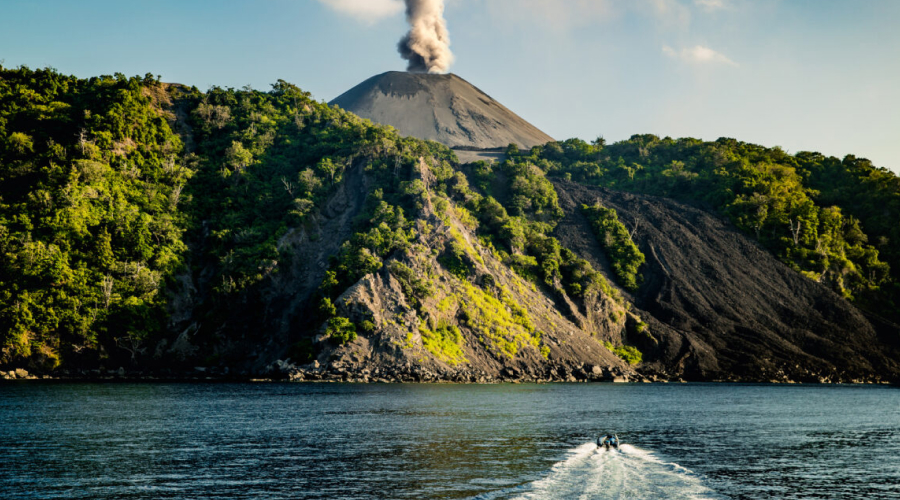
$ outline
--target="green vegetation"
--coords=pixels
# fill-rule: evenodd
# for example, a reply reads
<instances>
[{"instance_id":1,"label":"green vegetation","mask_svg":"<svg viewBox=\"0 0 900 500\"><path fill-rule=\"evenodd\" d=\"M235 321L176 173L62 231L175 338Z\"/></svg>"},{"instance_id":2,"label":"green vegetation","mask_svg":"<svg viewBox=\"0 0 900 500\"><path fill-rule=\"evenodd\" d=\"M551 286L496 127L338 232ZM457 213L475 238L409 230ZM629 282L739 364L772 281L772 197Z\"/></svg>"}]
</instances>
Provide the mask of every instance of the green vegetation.
<instances>
[{"instance_id":1,"label":"green vegetation","mask_svg":"<svg viewBox=\"0 0 900 500\"><path fill-rule=\"evenodd\" d=\"M422 300L426 299L434 294L434 286L431 280L428 276L423 277L417 276L414 270L408 266L398 261L393 261L390 265L390 272L397 278L400 283L408 302L416 309L420 309Z\"/></svg>"},{"instance_id":2,"label":"green vegetation","mask_svg":"<svg viewBox=\"0 0 900 500\"><path fill-rule=\"evenodd\" d=\"M522 151L511 147L507 161L458 166L454 153L440 144L408 138L321 102L282 80L268 90L212 88L208 91L163 84L151 75L128 78L120 74L79 80L52 70L0 69L0 365L26 364L36 368L122 366L149 361L161 341L193 324L202 325L190 342L209 348L198 359L220 360L214 347L233 344L231 335L265 335L265 329L244 327L272 323L272 305L308 263L298 245L319 241L333 250L322 280L299 329L305 337L290 348L292 359L308 361L318 354L308 338L321 331L341 345L378 328L371 318L359 317L337 298L362 278L373 273L390 273L399 282L406 300L423 318L441 312L446 321L420 331L427 351L450 364L463 363L463 332L451 324L453 315L497 356L511 357L530 346L550 354L526 309L502 285L515 287L521 296L539 288L561 302L570 300L587 311L596 311L601 300L625 301L596 270L552 236L562 213L550 176L625 190L669 196L718 209L796 270L875 310L900 312L900 179L852 155L840 160L812 153L793 155L724 138L715 142L638 136L614 145L571 140ZM623 287L637 289L642 256L614 212L599 206L585 208L609 254ZM484 255L490 252L524 279L511 285ZM344 203L355 208L353 220L334 219ZM445 248L428 248L427 237L447 235ZM619 348L624 360L640 362L640 352ZM432 296L450 286L456 290L435 304ZM441 267L457 278L435 283ZM341 231L322 231L329 220L340 221Z\"/></svg>"},{"instance_id":3,"label":"green vegetation","mask_svg":"<svg viewBox=\"0 0 900 500\"><path fill-rule=\"evenodd\" d=\"M194 236L206 244L206 256L217 263L216 291L224 302L227 296L247 290L268 277L274 277L292 258L281 241L293 227L304 226L309 216L344 180L346 172L363 164L369 169L385 170L395 165L395 156L406 167L422 146L399 138L391 130L375 126L353 115L312 100L309 94L280 80L269 92L215 88L204 94L193 90L185 99L195 109L191 113L199 172L190 187L196 201L195 228L211 237ZM334 267L334 290L344 288L361 276L380 268L384 256L409 241L408 223L401 208L370 195L367 212L366 231L359 231L342 250L340 264ZM400 185L387 186L396 192Z\"/></svg>"},{"instance_id":4,"label":"green vegetation","mask_svg":"<svg viewBox=\"0 0 900 500\"><path fill-rule=\"evenodd\" d=\"M621 359L632 365L636 365L642 363L642 353L636 348L632 346L615 346L609 342L604 342L603 345Z\"/></svg>"},{"instance_id":5,"label":"green vegetation","mask_svg":"<svg viewBox=\"0 0 900 500\"><path fill-rule=\"evenodd\" d=\"M334 291L340 292L366 275L382 269L384 258L396 251L406 249L415 233L410 229L410 225L404 216L402 209L390 205L383 201L378 206L368 224L368 230L357 232L342 247L333 267L336 277ZM395 266L394 270L400 273L400 266ZM325 286L329 285L326 279Z\"/></svg>"},{"instance_id":6,"label":"green vegetation","mask_svg":"<svg viewBox=\"0 0 900 500\"><path fill-rule=\"evenodd\" d=\"M510 298L506 290L501 289L500 299L494 297L484 291L468 283L464 283L465 295L460 298L464 323L478 336L480 341L497 355L504 355L511 358L515 356L521 348L528 346L540 348L540 335L535 335L535 328L526 310Z\"/></svg>"},{"instance_id":7,"label":"green vegetation","mask_svg":"<svg viewBox=\"0 0 900 500\"><path fill-rule=\"evenodd\" d=\"M58 74L55 70L6 69L0 66L0 365L27 358L32 365L51 369L67 358L94 362L109 355L127 363L143 352L149 337L165 328L167 296L161 293L183 266L186 247L182 238L187 219L182 209L192 201L182 193L195 168L184 156L182 141L169 129L166 87L151 76L127 78L120 74L83 79Z\"/></svg>"},{"instance_id":8,"label":"green vegetation","mask_svg":"<svg viewBox=\"0 0 900 500\"><path fill-rule=\"evenodd\" d=\"M638 334L642 334L646 336L650 334L646 332L648 325L637 317L634 322L629 322L629 327L633 333Z\"/></svg>"},{"instance_id":9,"label":"green vegetation","mask_svg":"<svg viewBox=\"0 0 900 500\"><path fill-rule=\"evenodd\" d=\"M483 191L484 195L474 192L463 178L455 177L449 191L456 201L463 204L479 221L477 229L483 243L495 252L498 257L521 276L557 295L565 295L582 301L586 310L604 294L621 304L623 300L616 290L589 263L561 245L555 237L550 236L562 214L554 187L546 178L543 171L531 162L513 156L499 167L491 163L477 162L468 166L475 185Z\"/></svg>"},{"instance_id":10,"label":"green vegetation","mask_svg":"<svg viewBox=\"0 0 900 500\"><path fill-rule=\"evenodd\" d=\"M373 173L377 183L351 239L336 257L320 298L324 320L337 315L332 300L359 277L380 268L385 256L408 245L413 232L403 212L416 209L415 186L401 186L421 156L427 158L446 176L454 172L444 163L455 158L449 150L433 143L401 138L394 131L311 99L309 94L281 80L269 91L213 88L207 92L162 84L151 76L127 78L120 74L82 80L49 70L0 69L0 364L24 361L50 369L64 360L92 365L107 357L113 365L136 361L166 329L177 297L188 294L201 279L205 304L197 312L218 325L240 312L240 321L249 325L260 319L266 299L262 286L277 280L295 258L285 241L295 231L309 227L309 217L344 182L346 171L357 167ZM195 341L218 342L218 333L201 331Z\"/></svg>"},{"instance_id":11,"label":"green vegetation","mask_svg":"<svg viewBox=\"0 0 900 500\"><path fill-rule=\"evenodd\" d=\"M342 345L357 339L356 327L349 319L342 317L335 317L328 320L327 323L326 336L332 339Z\"/></svg>"},{"instance_id":12,"label":"green vegetation","mask_svg":"<svg viewBox=\"0 0 900 500\"><path fill-rule=\"evenodd\" d=\"M455 366L461 363L466 363L467 360L462 350L464 339L459 329L455 326L441 322L433 331L423 327L419 328L425 349L437 358L451 365Z\"/></svg>"},{"instance_id":13,"label":"green vegetation","mask_svg":"<svg viewBox=\"0 0 900 500\"><path fill-rule=\"evenodd\" d=\"M591 222L592 227L600 243L605 249L620 283L626 289L636 291L640 284L639 268L645 261L645 256L634 243L631 235L623 223L619 221L617 213L614 209L605 208L598 203L593 206L582 205L582 210Z\"/></svg>"},{"instance_id":14,"label":"green vegetation","mask_svg":"<svg viewBox=\"0 0 900 500\"><path fill-rule=\"evenodd\" d=\"M900 232L900 179L890 171L875 167L866 160L848 156L842 160L813 153L788 154L779 148L768 148L724 138L711 143L688 138L676 140L649 135L638 135L609 146L601 138L590 144L576 139L549 144L519 153L509 160L518 164L533 164L545 173L583 183L636 192L665 196L709 206L728 216L734 223L757 239L788 265L812 279L826 283L838 292L864 306L868 305L881 314L892 311L896 318L900 311Z\"/></svg>"},{"instance_id":15,"label":"green vegetation","mask_svg":"<svg viewBox=\"0 0 900 500\"><path fill-rule=\"evenodd\" d=\"M439 263L451 274L462 280L466 280L472 271L469 258L467 254L465 245L454 239L450 242L448 246L438 259Z\"/></svg>"},{"instance_id":16,"label":"green vegetation","mask_svg":"<svg viewBox=\"0 0 900 500\"><path fill-rule=\"evenodd\" d=\"M541 345L540 347L540 351L541 355L544 359L549 359L550 350L549 346L545 345Z\"/></svg>"}]
</instances>

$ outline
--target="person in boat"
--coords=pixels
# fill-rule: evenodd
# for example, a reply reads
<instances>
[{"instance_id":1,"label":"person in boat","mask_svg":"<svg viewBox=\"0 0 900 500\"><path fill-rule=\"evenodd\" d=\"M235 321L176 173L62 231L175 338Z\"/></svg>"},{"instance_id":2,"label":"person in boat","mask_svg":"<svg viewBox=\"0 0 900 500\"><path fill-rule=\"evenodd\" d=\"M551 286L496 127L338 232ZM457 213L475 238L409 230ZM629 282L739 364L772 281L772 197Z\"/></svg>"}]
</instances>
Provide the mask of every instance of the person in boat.
<instances>
[{"instance_id":1,"label":"person in boat","mask_svg":"<svg viewBox=\"0 0 900 500\"><path fill-rule=\"evenodd\" d=\"M617 435L613 434L608 434L602 437L598 437L597 444L598 448L601 447L605 447L608 451L611 447L618 449L619 441Z\"/></svg>"}]
</instances>

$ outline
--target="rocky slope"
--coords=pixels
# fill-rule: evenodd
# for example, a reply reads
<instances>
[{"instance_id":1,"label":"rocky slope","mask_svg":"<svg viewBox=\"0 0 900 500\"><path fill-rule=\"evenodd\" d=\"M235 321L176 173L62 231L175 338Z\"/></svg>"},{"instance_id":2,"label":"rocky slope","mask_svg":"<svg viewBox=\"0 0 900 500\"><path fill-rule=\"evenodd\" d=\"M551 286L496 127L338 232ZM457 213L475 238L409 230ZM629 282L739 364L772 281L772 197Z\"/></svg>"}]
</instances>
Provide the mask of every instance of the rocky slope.
<instances>
[{"instance_id":1,"label":"rocky slope","mask_svg":"<svg viewBox=\"0 0 900 500\"><path fill-rule=\"evenodd\" d=\"M376 123L393 126L403 135L436 141L451 147L496 148L515 143L524 149L554 140L468 82L454 74L428 74L397 72L388 72L370 78L330 102Z\"/></svg>"},{"instance_id":2,"label":"rocky slope","mask_svg":"<svg viewBox=\"0 0 900 500\"><path fill-rule=\"evenodd\" d=\"M631 194L561 182L556 187L567 215L556 231L561 241L602 268L608 267L603 254L578 206L598 202L615 209L628 226L635 229L634 239L648 259L643 271L644 283L631 299L660 344L645 368L698 380L844 381L889 378L900 371L900 355L892 341L897 335L897 326L868 320L859 310L827 288L791 270L724 219L703 210L663 198Z\"/></svg>"},{"instance_id":3,"label":"rocky slope","mask_svg":"<svg viewBox=\"0 0 900 500\"><path fill-rule=\"evenodd\" d=\"M578 320L560 310L555 302L504 264L493 251L485 247L452 207L439 214L426 195L426 201L416 221L418 225L433 228L418 237L410 251L398 255L379 272L367 276L343 293L337 301L339 313L357 324L370 320L376 325L372 333L331 351L328 356L347 372L367 376L367 369L396 374L398 367L408 375L420 380L446 379L473 382L508 378L529 380L624 379L637 376L633 369L600 344L601 340L620 336L625 326L625 308L611 300L602 301L598 315L605 319L596 331L587 330L577 324ZM416 307L393 269L393 263L402 264L434 284L434 291ZM452 247L461 248L471 273L463 279L448 270L441 258ZM457 347L435 349L428 346L440 329L457 329L461 335ZM422 160L415 175L428 189L436 182L427 164ZM620 319L609 322L609 314L614 314Z\"/></svg>"},{"instance_id":4,"label":"rocky slope","mask_svg":"<svg viewBox=\"0 0 900 500\"><path fill-rule=\"evenodd\" d=\"M873 382L894 380L900 368L895 325L876 323L827 288L792 271L721 217L701 209L666 199L557 182L555 187L565 214L554 232L561 244L583 257L612 280L610 265L579 206L598 202L617 210L647 258L641 287L633 295L621 289L622 301L604 295L594 311L572 297L556 295L521 277L480 241L471 225L464 223L452 203L437 213L431 195L416 217L416 226L432 228L419 234L410 250L394 255L379 272L366 276L341 294L336 302L339 315L358 325L370 320L375 327L345 345L333 345L319 326L316 343L321 350L315 363L304 365L285 359L283 347L290 337L290 326L269 340L270 350L258 352L256 370L293 380L432 381L486 382L502 380L674 380L812 382ZM302 235L285 237L296 245L297 281L280 292L294 298L278 303L282 314L296 319L281 324L299 326L297 315L324 273L323 256L343 237L337 229L322 240ZM361 201L349 201L369 183L364 172L358 169L322 211L320 230L329 231L327 221L344 221L355 214ZM399 263L433 283L435 291L418 303L393 267ZM442 260L452 245L462 248L471 273L463 279L453 274ZM626 364L602 344L633 345L643 352L644 362L635 368ZM433 346L438 329L459 331L458 350ZM413 175L429 189L436 182L427 161L422 159ZM649 327L639 334L625 325L630 320L643 321ZM280 358L264 367L258 362Z\"/></svg>"},{"instance_id":5,"label":"rocky slope","mask_svg":"<svg viewBox=\"0 0 900 500\"><path fill-rule=\"evenodd\" d=\"M421 182L425 189L413 225L420 229L410 247L393 254L377 272L364 276L335 299L336 315L356 325L370 324L368 331L358 328L355 340L337 345L328 337L326 325L317 323L313 298L328 269L328 260L350 236L351 220L358 215L374 179L359 164L347 174L347 180L306 227L293 229L279 242L284 252L292 255L290 271L269 284L264 291L266 312L262 324L247 324L245 310L236 309L216 318L194 318L188 328L162 357L178 356L189 362L197 352L215 352L217 356L238 361L232 365L245 373L302 380L490 382L501 380L558 381L595 380L640 380L644 377L602 345L604 340L620 344L628 316L625 302L601 296L592 312L580 312L573 302L549 295L516 273L479 239L464 211L431 188L436 182L430 159L421 158L411 174L412 180ZM317 358L311 365L292 361L287 346L312 334ZM230 331L236 329L252 332L264 329L265 336L243 335L238 342L210 340L208 331ZM467 269L465 277L449 269L445 257L456 251ZM411 291L418 279L431 290L421 295Z\"/></svg>"}]
</instances>

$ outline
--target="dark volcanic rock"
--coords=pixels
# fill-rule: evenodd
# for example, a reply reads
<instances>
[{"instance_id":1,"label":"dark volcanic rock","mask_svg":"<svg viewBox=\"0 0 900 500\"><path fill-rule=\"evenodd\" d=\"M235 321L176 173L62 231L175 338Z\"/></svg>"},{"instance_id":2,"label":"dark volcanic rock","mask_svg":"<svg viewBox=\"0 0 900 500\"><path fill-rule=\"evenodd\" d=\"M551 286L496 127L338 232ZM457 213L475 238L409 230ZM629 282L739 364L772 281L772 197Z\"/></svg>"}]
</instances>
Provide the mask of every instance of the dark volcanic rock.
<instances>
[{"instance_id":1,"label":"dark volcanic rock","mask_svg":"<svg viewBox=\"0 0 900 500\"><path fill-rule=\"evenodd\" d=\"M368 79L330 102L374 122L395 127L401 134L439 142L451 147L497 148L515 143L524 148L547 143L553 139L463 79L453 74L421 74L401 72L388 72Z\"/></svg>"},{"instance_id":2,"label":"dark volcanic rock","mask_svg":"<svg viewBox=\"0 0 900 500\"><path fill-rule=\"evenodd\" d=\"M612 277L607 261L579 207L597 201L617 211L621 220L630 227L638 225L634 240L646 256L643 285L632 298L653 337L629 340L649 344L652 364L669 375L708 380L847 381L858 379L896 379L900 371L898 350L882 341L876 328L858 309L826 287L797 274L724 219L709 212L667 199L625 193L558 181L557 188L566 217L556 230L560 241ZM896 330L896 325L879 325L880 331Z\"/></svg>"}]
</instances>

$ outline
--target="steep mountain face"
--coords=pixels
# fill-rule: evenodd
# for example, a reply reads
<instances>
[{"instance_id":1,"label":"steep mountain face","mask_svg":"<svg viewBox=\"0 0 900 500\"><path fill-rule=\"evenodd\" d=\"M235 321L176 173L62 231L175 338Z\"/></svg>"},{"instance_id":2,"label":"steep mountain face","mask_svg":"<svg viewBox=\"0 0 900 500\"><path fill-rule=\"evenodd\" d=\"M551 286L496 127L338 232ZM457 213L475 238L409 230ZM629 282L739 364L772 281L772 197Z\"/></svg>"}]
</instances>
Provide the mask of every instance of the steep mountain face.
<instances>
[{"instance_id":1,"label":"steep mountain face","mask_svg":"<svg viewBox=\"0 0 900 500\"><path fill-rule=\"evenodd\" d=\"M354 115L308 102L291 91L226 114L224 103L250 99L225 93L208 97L193 114L191 136L184 142L198 145L195 153L204 158L226 157L225 169L206 168L198 175L197 186L209 184L200 232L194 233L192 275L183 277L172 335L156 344L157 360L176 360L184 366L213 362L247 373L267 373L299 379L422 380L447 379L472 382L503 379L554 380L641 378L632 366L614 353L631 318L625 303L598 274L585 281L590 297L588 301L549 291L509 265L507 254L482 237L481 224L525 224L511 220L500 204L469 186L467 178L451 153L439 145L398 137L394 131L365 124ZM221 132L215 114L220 112L260 128L256 115L278 106L299 104L299 108L276 116L273 135L257 127L251 140L243 127ZM237 169L226 159L239 157L240 143L259 160L261 169ZM263 196L278 201L289 190L296 199L264 216L255 201ZM241 205L247 209L235 218L228 213ZM268 143L263 150L255 148L256 141ZM284 217L279 226L272 217ZM553 187L543 179L545 190Z\"/></svg>"},{"instance_id":2,"label":"steep mountain face","mask_svg":"<svg viewBox=\"0 0 900 500\"><path fill-rule=\"evenodd\" d=\"M290 228L278 241L279 252L286 257L277 275L220 307L196 291L190 292L192 305L176 328L177 340L161 342L162 358L195 365L199 355L229 360L227 366L248 372L288 377L294 380L326 380L391 381L395 380L481 382L501 380L641 380L643 376L612 352L603 342L620 345L630 316L622 299L598 293L590 311L581 310L571 299L550 294L510 268L477 234L478 221L446 193L446 178L439 181L435 172L453 173L434 157L420 157L397 178L391 165L379 173L359 160L346 171L345 180L302 226ZM410 220L400 224L408 239L386 254L381 264L362 276L354 276L346 289L323 293L323 284L343 260L355 264L359 257L350 248L356 230L371 226L364 239L382 238L380 213L374 215L375 222L354 225L354 220L374 218L365 201L389 179L416 188L414 194L405 194ZM349 342L336 342L330 319L346 319L355 332ZM334 311L323 317L319 308L324 297L334 296ZM209 286L208 280L201 277L198 290ZM374 257L365 246L360 253L369 258ZM216 309L213 314L203 313L209 306Z\"/></svg>"},{"instance_id":3,"label":"steep mountain face","mask_svg":"<svg viewBox=\"0 0 900 500\"><path fill-rule=\"evenodd\" d=\"M342 293L335 301L338 315L357 325L370 324L369 331L360 331L355 341L333 348L326 346L320 360L330 359L346 373L372 379L412 367L405 375L420 380L446 379L471 382L511 378L542 380L637 378L637 373L602 344L603 340L620 342L628 316L624 303L603 296L597 302L589 323L584 314L568 312L557 302L514 271L476 236L477 225L463 208L451 203L436 190L438 181L428 161L422 158L412 171L412 182L422 186L421 202L414 225L428 230L418 231L409 248L393 253L380 271L365 276ZM316 371L298 373L295 377L320 377Z\"/></svg>"},{"instance_id":4,"label":"steep mountain face","mask_svg":"<svg viewBox=\"0 0 900 500\"><path fill-rule=\"evenodd\" d=\"M826 287L790 269L720 216L668 199L588 187L565 181L555 184L566 216L555 232L562 243L602 268L608 267L605 256L578 206L597 202L614 209L634 230L635 241L648 258L643 271L644 283L631 298L641 317L651 324L650 330L659 341L651 364L662 371L700 379L741 379L821 381L864 379L871 373L887 374L900 372L900 353L890 344L897 331L869 321L859 310Z\"/></svg>"},{"instance_id":5,"label":"steep mountain face","mask_svg":"<svg viewBox=\"0 0 900 500\"><path fill-rule=\"evenodd\" d=\"M437 141L450 147L489 148L505 147L511 143L527 148L554 140L468 82L454 74L426 74L399 72L388 72L368 79L335 99L330 103L376 123L394 126L402 135Z\"/></svg>"}]
</instances>

